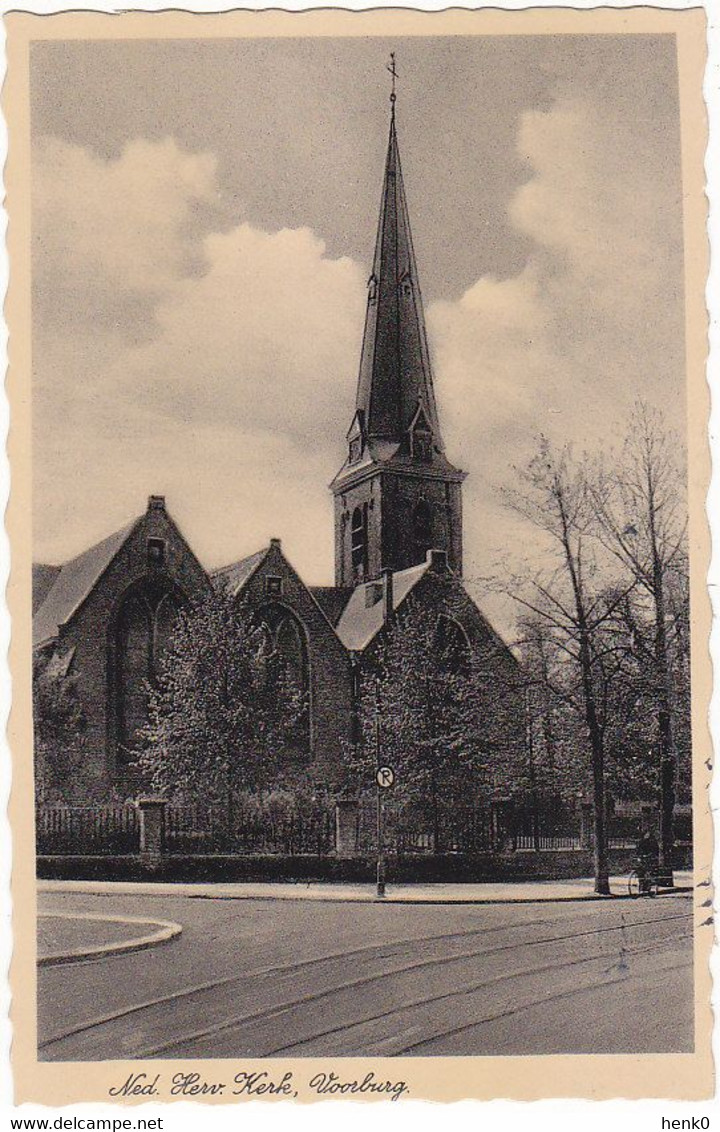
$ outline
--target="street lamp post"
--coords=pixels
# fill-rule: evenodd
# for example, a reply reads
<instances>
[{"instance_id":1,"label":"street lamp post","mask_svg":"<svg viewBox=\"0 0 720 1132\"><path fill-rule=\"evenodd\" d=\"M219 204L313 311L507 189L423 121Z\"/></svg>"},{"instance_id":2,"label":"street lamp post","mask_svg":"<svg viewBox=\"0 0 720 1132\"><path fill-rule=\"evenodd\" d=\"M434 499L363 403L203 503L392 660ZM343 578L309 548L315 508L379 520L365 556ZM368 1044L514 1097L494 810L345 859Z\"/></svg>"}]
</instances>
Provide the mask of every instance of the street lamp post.
<instances>
[{"instance_id":1,"label":"street lamp post","mask_svg":"<svg viewBox=\"0 0 720 1132\"><path fill-rule=\"evenodd\" d=\"M384 793L393 786L395 779L395 773L392 767L382 764L380 756L381 749L380 742L379 712L376 718L376 826L377 848L376 883L377 898L385 898L386 892L385 860L384 845Z\"/></svg>"},{"instance_id":2,"label":"street lamp post","mask_svg":"<svg viewBox=\"0 0 720 1132\"><path fill-rule=\"evenodd\" d=\"M376 876L376 892L378 898L384 898L386 894L385 869L384 844L384 810L382 793L382 789L378 782L377 789L377 853Z\"/></svg>"},{"instance_id":3,"label":"street lamp post","mask_svg":"<svg viewBox=\"0 0 720 1132\"><path fill-rule=\"evenodd\" d=\"M381 740L380 707L379 698L380 692L379 679L375 688L376 696L375 709L375 742L376 764L376 834L377 850L376 873L376 892L378 898L385 898L385 877L383 804L380 772L381 766Z\"/></svg>"}]
</instances>

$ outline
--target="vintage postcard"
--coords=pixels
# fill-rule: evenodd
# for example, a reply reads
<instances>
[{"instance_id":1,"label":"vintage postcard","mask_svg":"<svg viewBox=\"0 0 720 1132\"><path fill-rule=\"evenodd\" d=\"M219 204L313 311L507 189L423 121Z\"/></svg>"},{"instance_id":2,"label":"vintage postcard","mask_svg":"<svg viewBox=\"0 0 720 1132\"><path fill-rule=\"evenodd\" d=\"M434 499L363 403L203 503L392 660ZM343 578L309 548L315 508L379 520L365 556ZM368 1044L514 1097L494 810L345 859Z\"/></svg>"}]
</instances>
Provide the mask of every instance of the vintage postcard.
<instances>
[{"instance_id":1,"label":"vintage postcard","mask_svg":"<svg viewBox=\"0 0 720 1132\"><path fill-rule=\"evenodd\" d=\"M708 606L706 307L704 12L640 9L445 11L9 14L6 88L12 497L9 506L14 860L13 1069L17 1102L339 1100L589 1097L706 1099L713 1092L709 957L712 940Z\"/></svg>"}]
</instances>

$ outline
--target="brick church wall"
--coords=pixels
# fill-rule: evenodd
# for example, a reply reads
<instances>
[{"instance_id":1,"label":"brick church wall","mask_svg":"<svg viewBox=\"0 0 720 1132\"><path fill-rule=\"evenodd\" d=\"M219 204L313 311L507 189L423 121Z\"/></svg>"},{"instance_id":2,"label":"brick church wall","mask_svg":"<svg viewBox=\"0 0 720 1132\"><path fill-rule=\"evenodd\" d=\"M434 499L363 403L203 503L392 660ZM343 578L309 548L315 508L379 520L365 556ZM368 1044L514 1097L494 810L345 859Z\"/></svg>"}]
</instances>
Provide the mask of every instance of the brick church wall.
<instances>
[{"instance_id":1,"label":"brick church wall","mask_svg":"<svg viewBox=\"0 0 720 1132\"><path fill-rule=\"evenodd\" d=\"M242 590L242 596L255 610L270 602L285 606L296 616L305 630L308 649L310 676L312 761L330 783L336 778L342 744L349 738L351 711L351 674L348 654L314 598L282 553L279 540L273 540L270 550ZM267 577L282 578L282 594L276 597L269 595L266 586Z\"/></svg>"},{"instance_id":2,"label":"brick church wall","mask_svg":"<svg viewBox=\"0 0 720 1132\"><path fill-rule=\"evenodd\" d=\"M87 719L86 743L89 756L83 774L84 782L78 784L78 802L89 801L91 797L110 796L117 791L122 795L129 784L117 781L115 719L111 698L114 629L116 616L124 595L133 584L149 577L147 541L151 537L164 539L166 546L165 569L159 572L169 577L189 599L201 594L209 585L207 576L163 507L152 508L140 519L126 541L84 601L60 631L57 648L60 653L75 647L71 671L77 682L78 693Z\"/></svg>"}]
</instances>

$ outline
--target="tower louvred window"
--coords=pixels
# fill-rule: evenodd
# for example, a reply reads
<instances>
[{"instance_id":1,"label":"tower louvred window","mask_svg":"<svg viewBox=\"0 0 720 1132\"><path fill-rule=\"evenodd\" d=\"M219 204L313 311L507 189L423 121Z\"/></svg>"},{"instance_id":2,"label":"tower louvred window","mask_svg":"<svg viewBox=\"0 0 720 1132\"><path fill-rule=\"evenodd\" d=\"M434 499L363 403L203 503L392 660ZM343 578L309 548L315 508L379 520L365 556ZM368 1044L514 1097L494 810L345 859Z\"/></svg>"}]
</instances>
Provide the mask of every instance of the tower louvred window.
<instances>
[{"instance_id":1,"label":"tower louvred window","mask_svg":"<svg viewBox=\"0 0 720 1132\"><path fill-rule=\"evenodd\" d=\"M353 568L357 572L364 568L366 553L366 523L364 510L357 506L353 512L351 523L351 555Z\"/></svg>"}]
</instances>

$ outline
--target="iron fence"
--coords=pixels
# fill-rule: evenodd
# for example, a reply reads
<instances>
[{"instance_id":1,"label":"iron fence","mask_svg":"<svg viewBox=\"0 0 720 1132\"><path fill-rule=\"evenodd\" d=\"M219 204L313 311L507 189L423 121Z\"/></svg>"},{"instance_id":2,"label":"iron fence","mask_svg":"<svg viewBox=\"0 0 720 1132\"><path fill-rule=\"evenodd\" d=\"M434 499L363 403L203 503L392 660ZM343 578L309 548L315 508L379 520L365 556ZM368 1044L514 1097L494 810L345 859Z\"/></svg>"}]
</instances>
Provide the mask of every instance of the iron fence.
<instances>
[{"instance_id":1,"label":"iron fence","mask_svg":"<svg viewBox=\"0 0 720 1132\"><path fill-rule=\"evenodd\" d=\"M139 820L136 807L132 804L75 807L60 805L38 807L36 811L36 846L39 855L125 855L139 852Z\"/></svg>"}]
</instances>

